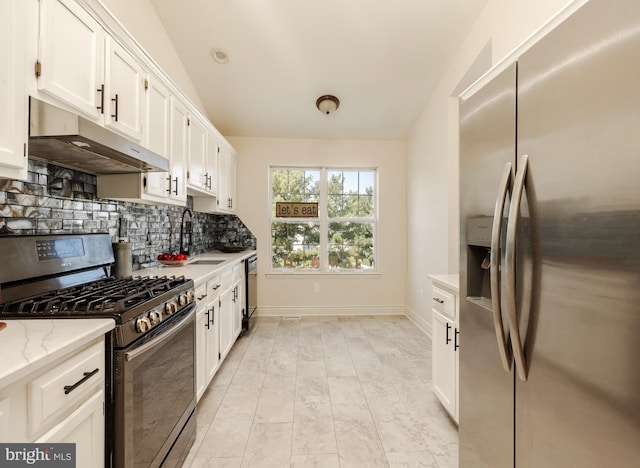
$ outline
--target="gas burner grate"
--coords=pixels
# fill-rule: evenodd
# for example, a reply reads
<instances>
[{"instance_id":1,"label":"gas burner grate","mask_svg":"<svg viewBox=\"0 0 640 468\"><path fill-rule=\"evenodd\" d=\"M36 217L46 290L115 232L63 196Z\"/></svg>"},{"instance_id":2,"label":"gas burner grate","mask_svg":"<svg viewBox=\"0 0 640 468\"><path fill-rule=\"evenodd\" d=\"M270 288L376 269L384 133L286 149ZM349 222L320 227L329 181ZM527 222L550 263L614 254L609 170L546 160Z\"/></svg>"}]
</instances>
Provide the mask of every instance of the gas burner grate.
<instances>
[{"instance_id":1,"label":"gas burner grate","mask_svg":"<svg viewBox=\"0 0 640 468\"><path fill-rule=\"evenodd\" d=\"M118 315L183 284L187 281L184 276L178 277L168 277L143 277L118 279L108 278L58 290L7 303L0 305L0 315L25 315L54 316L89 315L93 314L102 315Z\"/></svg>"}]
</instances>

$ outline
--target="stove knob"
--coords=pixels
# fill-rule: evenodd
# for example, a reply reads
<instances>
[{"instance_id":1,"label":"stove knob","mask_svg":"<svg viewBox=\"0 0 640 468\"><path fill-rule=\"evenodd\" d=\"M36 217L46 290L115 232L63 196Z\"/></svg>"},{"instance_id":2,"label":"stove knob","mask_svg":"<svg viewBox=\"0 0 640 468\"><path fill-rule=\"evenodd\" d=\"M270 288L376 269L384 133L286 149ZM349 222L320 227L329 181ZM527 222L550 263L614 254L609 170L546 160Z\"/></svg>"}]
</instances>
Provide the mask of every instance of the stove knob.
<instances>
[{"instance_id":1,"label":"stove knob","mask_svg":"<svg viewBox=\"0 0 640 468\"><path fill-rule=\"evenodd\" d=\"M180 294L179 298L179 302L180 306L184 306L188 304L188 299L187 294Z\"/></svg>"},{"instance_id":2,"label":"stove knob","mask_svg":"<svg viewBox=\"0 0 640 468\"><path fill-rule=\"evenodd\" d=\"M149 320L151 325L154 326L161 322L162 320L162 315L160 311L158 310L152 310L149 314Z\"/></svg>"},{"instance_id":3,"label":"stove knob","mask_svg":"<svg viewBox=\"0 0 640 468\"><path fill-rule=\"evenodd\" d=\"M176 302L174 301L170 301L165 304L165 312L169 315L170 315L176 312L178 308L178 306Z\"/></svg>"},{"instance_id":4,"label":"stove knob","mask_svg":"<svg viewBox=\"0 0 640 468\"><path fill-rule=\"evenodd\" d=\"M188 302L190 303L195 301L195 291L193 290L189 290L187 294L188 294Z\"/></svg>"},{"instance_id":5,"label":"stove knob","mask_svg":"<svg viewBox=\"0 0 640 468\"><path fill-rule=\"evenodd\" d=\"M136 329L139 333L143 333L147 331L151 328L151 324L149 318L145 317L141 317L136 320Z\"/></svg>"}]
</instances>

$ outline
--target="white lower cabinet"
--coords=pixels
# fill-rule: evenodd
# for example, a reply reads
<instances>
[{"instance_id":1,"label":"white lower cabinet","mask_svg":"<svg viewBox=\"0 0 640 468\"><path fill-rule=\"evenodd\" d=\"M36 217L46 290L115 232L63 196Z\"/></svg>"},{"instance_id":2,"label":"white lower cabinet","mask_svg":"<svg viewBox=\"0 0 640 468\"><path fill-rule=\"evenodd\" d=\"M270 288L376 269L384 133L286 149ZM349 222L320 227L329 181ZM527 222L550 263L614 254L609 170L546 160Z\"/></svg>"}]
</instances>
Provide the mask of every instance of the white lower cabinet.
<instances>
[{"instance_id":1,"label":"white lower cabinet","mask_svg":"<svg viewBox=\"0 0 640 468\"><path fill-rule=\"evenodd\" d=\"M245 286L245 275L244 262L239 262L233 269L233 279L235 287L234 313L233 316L233 330L232 335L236 338L239 336L242 330L242 318L246 307Z\"/></svg>"},{"instance_id":2,"label":"white lower cabinet","mask_svg":"<svg viewBox=\"0 0 640 468\"><path fill-rule=\"evenodd\" d=\"M104 393L101 389L90 397L62 423L56 426L35 442L40 443L73 443L76 447L75 459L77 467L99 468L104 466Z\"/></svg>"},{"instance_id":3,"label":"white lower cabinet","mask_svg":"<svg viewBox=\"0 0 640 468\"><path fill-rule=\"evenodd\" d=\"M53 363L34 369L32 373L0 390L0 434L2 442L31 443L76 443L76 466L97 468L104 466L105 418L104 413L105 391L105 340L102 336L89 344L73 350Z\"/></svg>"},{"instance_id":4,"label":"white lower cabinet","mask_svg":"<svg viewBox=\"0 0 640 468\"><path fill-rule=\"evenodd\" d=\"M432 380L433 390L443 406L455 421L458 422L459 348L460 339L458 311L458 299L457 292L447 283L439 283L434 278L434 284L432 298Z\"/></svg>"},{"instance_id":5,"label":"white lower cabinet","mask_svg":"<svg viewBox=\"0 0 640 468\"><path fill-rule=\"evenodd\" d=\"M229 267L212 277L196 288L196 297L198 304L196 315L196 363L197 399L201 398L223 361L230 351L241 332L244 307L243 293L244 275L244 262L239 262L233 267Z\"/></svg>"},{"instance_id":6,"label":"white lower cabinet","mask_svg":"<svg viewBox=\"0 0 640 468\"><path fill-rule=\"evenodd\" d=\"M201 398L212 379L218 369L220 362L220 350L219 343L220 339L219 314L219 295L216 293L219 288L219 277L212 278L204 285L198 287L196 291L196 296L198 303L198 307L196 315L196 355L197 357L196 362L197 400Z\"/></svg>"},{"instance_id":7,"label":"white lower cabinet","mask_svg":"<svg viewBox=\"0 0 640 468\"><path fill-rule=\"evenodd\" d=\"M220 313L220 348L221 358L224 359L230 350L233 344L233 330L235 306L235 284L229 284L220 295L220 305L219 309Z\"/></svg>"}]
</instances>

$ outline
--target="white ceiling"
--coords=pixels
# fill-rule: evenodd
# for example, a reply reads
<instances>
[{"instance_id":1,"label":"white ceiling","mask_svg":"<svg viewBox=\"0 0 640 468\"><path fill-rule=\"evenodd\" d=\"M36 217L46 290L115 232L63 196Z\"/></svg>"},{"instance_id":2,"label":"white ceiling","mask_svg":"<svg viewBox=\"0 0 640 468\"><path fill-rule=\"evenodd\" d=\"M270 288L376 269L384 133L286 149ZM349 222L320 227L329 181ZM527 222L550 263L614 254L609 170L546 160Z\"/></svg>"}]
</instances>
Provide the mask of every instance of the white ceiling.
<instances>
[{"instance_id":1,"label":"white ceiling","mask_svg":"<svg viewBox=\"0 0 640 468\"><path fill-rule=\"evenodd\" d=\"M214 125L226 136L310 138L404 139L459 45L488 0L151 0L155 7ZM328 116L321 114L315 107L316 98L324 94L335 94L342 102L338 111ZM212 60L211 51L215 48L222 48L229 56L229 63L222 65Z\"/></svg>"}]
</instances>

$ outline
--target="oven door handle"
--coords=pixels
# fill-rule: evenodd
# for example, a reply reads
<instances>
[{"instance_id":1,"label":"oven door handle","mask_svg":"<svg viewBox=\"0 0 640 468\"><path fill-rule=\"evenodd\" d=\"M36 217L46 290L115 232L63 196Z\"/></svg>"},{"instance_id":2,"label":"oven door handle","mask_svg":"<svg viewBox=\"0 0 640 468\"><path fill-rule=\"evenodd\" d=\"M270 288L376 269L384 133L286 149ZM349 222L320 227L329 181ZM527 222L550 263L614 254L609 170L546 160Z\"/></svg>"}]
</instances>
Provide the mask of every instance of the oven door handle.
<instances>
[{"instance_id":1,"label":"oven door handle","mask_svg":"<svg viewBox=\"0 0 640 468\"><path fill-rule=\"evenodd\" d=\"M192 310L187 313L184 319L182 319L169 330L146 343L130 351L125 353L125 360L129 362L145 354L155 347L169 340L189 324L193 317L193 311L195 308L195 303L189 306Z\"/></svg>"}]
</instances>

